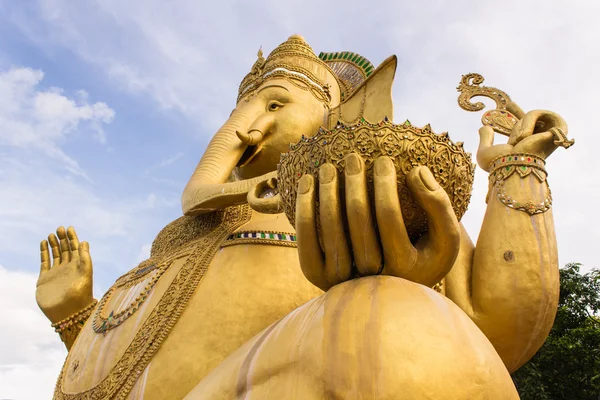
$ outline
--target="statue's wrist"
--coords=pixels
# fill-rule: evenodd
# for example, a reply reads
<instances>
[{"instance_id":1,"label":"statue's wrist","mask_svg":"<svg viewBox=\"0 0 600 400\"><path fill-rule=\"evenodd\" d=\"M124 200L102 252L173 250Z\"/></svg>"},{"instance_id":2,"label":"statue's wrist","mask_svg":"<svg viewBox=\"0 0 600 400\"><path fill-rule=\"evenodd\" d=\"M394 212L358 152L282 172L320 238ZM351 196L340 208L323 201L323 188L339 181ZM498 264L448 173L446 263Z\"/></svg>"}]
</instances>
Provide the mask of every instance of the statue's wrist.
<instances>
[{"instance_id":1,"label":"statue's wrist","mask_svg":"<svg viewBox=\"0 0 600 400\"><path fill-rule=\"evenodd\" d=\"M51 325L60 336L64 343L65 342L70 339L74 339L77 335L87 320L91 315L99 300L93 299L91 303L82 309L71 315L70 316Z\"/></svg>"},{"instance_id":2,"label":"statue's wrist","mask_svg":"<svg viewBox=\"0 0 600 400\"><path fill-rule=\"evenodd\" d=\"M499 156L493 159L489 166L490 176L495 172L501 172L503 169L511 174L515 172L510 167L518 167L523 172L527 170L542 172L547 175L545 167L546 163L545 159L536 154L518 152L520 153L511 153ZM522 173L521 176L525 176Z\"/></svg>"},{"instance_id":3,"label":"statue's wrist","mask_svg":"<svg viewBox=\"0 0 600 400\"><path fill-rule=\"evenodd\" d=\"M523 211L530 215L540 214L549 210L552 203L552 197L547 181L547 173L545 167L545 160L536 155L524 153L514 153L505 155L498 157L491 162L489 170L490 195L494 191L499 201L507 207L519 211ZM545 198L539 198L538 191L526 190L520 190L519 188L524 186L518 184L506 185L507 181L515 174L519 179L530 179L538 183L547 187ZM513 181L517 178L512 178Z\"/></svg>"}]
</instances>

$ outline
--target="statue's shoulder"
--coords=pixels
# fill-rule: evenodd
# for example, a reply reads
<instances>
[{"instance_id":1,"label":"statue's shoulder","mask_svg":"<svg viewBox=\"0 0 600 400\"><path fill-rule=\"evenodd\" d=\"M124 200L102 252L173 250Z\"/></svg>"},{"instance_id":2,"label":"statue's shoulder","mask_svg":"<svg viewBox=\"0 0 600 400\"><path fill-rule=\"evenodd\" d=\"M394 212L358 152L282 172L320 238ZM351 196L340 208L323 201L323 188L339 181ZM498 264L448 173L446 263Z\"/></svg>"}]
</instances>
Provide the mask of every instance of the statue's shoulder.
<instances>
[{"instance_id":1,"label":"statue's shoulder","mask_svg":"<svg viewBox=\"0 0 600 400\"><path fill-rule=\"evenodd\" d=\"M195 245L197 241L206 236L219 227L237 226L249 219L249 208L246 204L239 206L234 206L204 214L196 216L183 216L173 221L164 227L157 235L152 244L150 254L150 258L142 262L134 268L118 278L115 284L119 284L133 277L137 277L161 264L167 263L189 252Z\"/></svg>"},{"instance_id":2,"label":"statue's shoulder","mask_svg":"<svg viewBox=\"0 0 600 400\"><path fill-rule=\"evenodd\" d=\"M224 214L221 210L197 216L183 216L173 221L164 227L158 234L154 240L151 247L151 259L156 259L168 257L190 244L201 238L213 230L223 222Z\"/></svg>"},{"instance_id":3,"label":"statue's shoulder","mask_svg":"<svg viewBox=\"0 0 600 400\"><path fill-rule=\"evenodd\" d=\"M211 231L222 222L222 213L214 212L209 214L205 214L198 216L183 216L171 222L167 225L158 233L153 242L151 247L150 258L143 261L135 267L117 279L114 285L121 285L131 279L137 278L154 269L159 265L174 259L186 252L186 248L190 247L193 243Z\"/></svg>"}]
</instances>

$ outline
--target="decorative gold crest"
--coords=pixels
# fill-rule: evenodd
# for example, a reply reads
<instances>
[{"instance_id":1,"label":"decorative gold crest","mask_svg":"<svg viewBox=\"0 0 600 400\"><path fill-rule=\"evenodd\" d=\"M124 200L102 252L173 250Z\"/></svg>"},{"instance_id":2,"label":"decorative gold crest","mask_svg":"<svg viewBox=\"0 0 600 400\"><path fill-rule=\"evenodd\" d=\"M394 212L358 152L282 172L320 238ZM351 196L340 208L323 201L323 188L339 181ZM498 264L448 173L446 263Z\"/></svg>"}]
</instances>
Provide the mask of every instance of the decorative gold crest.
<instances>
[{"instance_id":1,"label":"decorative gold crest","mask_svg":"<svg viewBox=\"0 0 600 400\"><path fill-rule=\"evenodd\" d=\"M496 132L510 137L513 128L520 119L508 110L508 106L512 101L507 93L497 88L493 87L480 86L484 81L483 75L475 73L470 73L463 75L457 89L460 93L458 100L459 106L465 110L470 111L478 111L482 110L486 107L482 102L472 103L471 98L478 96L488 97L496 102L496 109L490 110L484 113L482 117L482 125L489 126ZM554 144L565 148L569 148L575 143L574 139L567 139L566 135L560 128L554 127L549 129L555 137ZM544 122L538 120L536 124L536 129L544 130Z\"/></svg>"},{"instance_id":2,"label":"decorative gold crest","mask_svg":"<svg viewBox=\"0 0 600 400\"><path fill-rule=\"evenodd\" d=\"M483 110L486 106L481 102L472 103L471 98L478 96L488 97L496 102L496 109L488 111L482 116L482 122L484 126L489 126L496 132L510 137L512 129L519 119L506 109L511 100L507 93L499 89L492 87L480 86L484 80L482 75L475 73L470 73L463 76L457 89L460 93L458 100L459 106L465 110L473 112Z\"/></svg>"}]
</instances>

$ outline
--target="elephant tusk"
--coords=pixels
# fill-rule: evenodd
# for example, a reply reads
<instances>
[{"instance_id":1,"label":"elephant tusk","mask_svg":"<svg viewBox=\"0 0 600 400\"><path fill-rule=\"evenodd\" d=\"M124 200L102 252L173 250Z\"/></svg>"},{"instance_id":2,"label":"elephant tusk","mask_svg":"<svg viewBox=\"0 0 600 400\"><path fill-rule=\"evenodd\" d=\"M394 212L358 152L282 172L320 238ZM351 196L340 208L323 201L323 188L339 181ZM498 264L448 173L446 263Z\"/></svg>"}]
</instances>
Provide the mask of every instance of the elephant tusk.
<instances>
[{"instance_id":1,"label":"elephant tusk","mask_svg":"<svg viewBox=\"0 0 600 400\"><path fill-rule=\"evenodd\" d=\"M253 146L256 145L262 141L264 134L260 131L255 129L243 134L242 132L236 130L236 134L239 139L245 144L249 146Z\"/></svg>"}]
</instances>

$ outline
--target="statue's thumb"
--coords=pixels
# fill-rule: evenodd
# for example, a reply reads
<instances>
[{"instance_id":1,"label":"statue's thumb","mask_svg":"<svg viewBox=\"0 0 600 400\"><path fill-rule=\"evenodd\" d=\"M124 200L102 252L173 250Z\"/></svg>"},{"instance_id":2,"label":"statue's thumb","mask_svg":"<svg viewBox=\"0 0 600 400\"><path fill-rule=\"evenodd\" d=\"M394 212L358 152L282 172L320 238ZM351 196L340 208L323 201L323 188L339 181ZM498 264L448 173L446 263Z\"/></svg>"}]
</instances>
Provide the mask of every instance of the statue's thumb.
<instances>
[{"instance_id":1,"label":"statue's thumb","mask_svg":"<svg viewBox=\"0 0 600 400\"><path fill-rule=\"evenodd\" d=\"M480 142L479 147L480 151L483 148L487 148L491 147L494 143L494 132L492 128L488 126L482 126L479 130Z\"/></svg>"}]
</instances>

